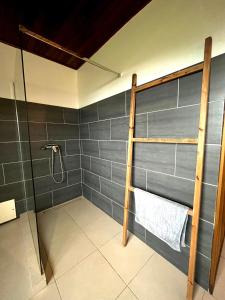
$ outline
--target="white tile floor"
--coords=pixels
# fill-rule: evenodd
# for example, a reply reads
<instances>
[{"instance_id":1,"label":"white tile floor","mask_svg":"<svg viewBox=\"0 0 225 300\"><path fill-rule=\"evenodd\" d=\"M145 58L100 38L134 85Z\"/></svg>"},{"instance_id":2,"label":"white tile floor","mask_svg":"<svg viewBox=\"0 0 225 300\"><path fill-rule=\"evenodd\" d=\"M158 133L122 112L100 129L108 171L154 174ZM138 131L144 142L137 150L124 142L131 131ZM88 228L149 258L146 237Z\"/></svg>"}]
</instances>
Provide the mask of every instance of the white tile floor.
<instances>
[{"instance_id":1,"label":"white tile floor","mask_svg":"<svg viewBox=\"0 0 225 300\"><path fill-rule=\"evenodd\" d=\"M152 300L168 300L185 299L186 287L186 276L137 238L132 235L126 248L121 245L121 235L122 227L103 212L82 197L59 207L51 209L39 214L40 230L52 270L54 275L46 288L30 299L37 300L113 300ZM197 285L195 296L195 300L225 300L225 249L223 249L214 296L211 296ZM25 282L21 285L13 283L15 291L14 295L20 295L20 290L25 290ZM0 297L2 299L24 300L28 299L24 293L24 298L16 297L7 298ZM17 294L17 285L19 289Z\"/></svg>"}]
</instances>

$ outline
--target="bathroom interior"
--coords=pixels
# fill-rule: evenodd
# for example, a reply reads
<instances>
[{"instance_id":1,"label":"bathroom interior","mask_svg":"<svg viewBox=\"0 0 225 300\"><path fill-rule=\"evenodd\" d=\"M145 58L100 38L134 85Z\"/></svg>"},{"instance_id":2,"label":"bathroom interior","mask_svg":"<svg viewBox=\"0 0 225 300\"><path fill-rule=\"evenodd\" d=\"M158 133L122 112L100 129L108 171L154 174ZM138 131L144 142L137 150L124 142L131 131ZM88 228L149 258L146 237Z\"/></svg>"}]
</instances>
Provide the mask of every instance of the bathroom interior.
<instances>
[{"instance_id":1,"label":"bathroom interior","mask_svg":"<svg viewBox=\"0 0 225 300\"><path fill-rule=\"evenodd\" d=\"M223 0L208 1L160 0L86 1L77 1L69 6L65 3L51 5L11 3L4 2L0 4L0 242L0 300L115 300L183 300L225 300L225 170L225 123L224 112L225 90L225 4Z\"/></svg>"}]
</instances>

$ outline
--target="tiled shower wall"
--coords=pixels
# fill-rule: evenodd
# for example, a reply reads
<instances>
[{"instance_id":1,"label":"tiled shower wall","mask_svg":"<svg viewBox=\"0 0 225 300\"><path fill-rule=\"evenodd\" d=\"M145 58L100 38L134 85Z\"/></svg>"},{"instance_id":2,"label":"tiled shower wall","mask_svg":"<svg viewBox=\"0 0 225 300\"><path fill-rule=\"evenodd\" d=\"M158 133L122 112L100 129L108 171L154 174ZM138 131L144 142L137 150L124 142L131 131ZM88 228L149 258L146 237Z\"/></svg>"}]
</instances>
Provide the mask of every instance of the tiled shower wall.
<instances>
[{"instance_id":1,"label":"tiled shower wall","mask_svg":"<svg viewBox=\"0 0 225 300\"><path fill-rule=\"evenodd\" d=\"M82 148L81 160L83 195L119 222L123 222L123 210L129 115L130 90L80 109L80 136ZM197 73L142 92L137 95L135 137L197 137L199 114L199 107L202 73ZM191 207L193 202L194 181L196 154L196 145L185 145L151 144L140 143L135 145L133 167L133 185L159 195L187 205ZM196 274L197 281L207 290L211 256L211 249L213 233L214 212L218 177L225 92L225 54L213 59L212 67L206 147L206 153L202 202ZM191 218L189 218L187 239L186 239L187 247L180 253L174 251L141 226L135 222L135 207L133 199L131 203L129 229L140 238L159 253L183 271L187 272L189 250Z\"/></svg>"},{"instance_id":2,"label":"tiled shower wall","mask_svg":"<svg viewBox=\"0 0 225 300\"><path fill-rule=\"evenodd\" d=\"M0 102L0 144L0 201L3 201L14 198L16 201L17 215L33 207L33 191L29 141L28 137L30 136L33 173L36 202L36 209L39 211L61 203L81 195L80 145L79 136L79 115L78 110L53 106L32 103L28 102L29 134L26 119L26 102L3 99ZM48 143L54 143L59 144L63 155L64 179L62 183L55 183L51 176L51 154L50 150L40 150L40 147ZM55 167L56 179L60 181L61 173L58 154L55 159ZM17 122L16 107L17 108L19 124Z\"/></svg>"},{"instance_id":3,"label":"tiled shower wall","mask_svg":"<svg viewBox=\"0 0 225 300\"><path fill-rule=\"evenodd\" d=\"M7 200L15 199L17 216L22 212L26 211L26 191L24 179L23 168L23 159L22 155L18 122L17 121L17 101L5 99L0 98L0 103L0 202L3 202Z\"/></svg>"}]
</instances>

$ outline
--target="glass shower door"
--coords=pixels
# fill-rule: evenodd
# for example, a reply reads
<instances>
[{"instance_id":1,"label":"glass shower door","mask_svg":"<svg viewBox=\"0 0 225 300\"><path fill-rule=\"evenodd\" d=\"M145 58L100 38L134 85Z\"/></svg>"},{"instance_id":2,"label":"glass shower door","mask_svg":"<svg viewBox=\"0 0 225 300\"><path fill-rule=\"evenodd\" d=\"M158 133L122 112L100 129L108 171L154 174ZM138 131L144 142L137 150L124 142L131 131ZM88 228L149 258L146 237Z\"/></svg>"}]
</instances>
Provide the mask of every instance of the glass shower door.
<instances>
[{"instance_id":1,"label":"glass shower door","mask_svg":"<svg viewBox=\"0 0 225 300\"><path fill-rule=\"evenodd\" d=\"M29 225L29 229L35 251L38 267L41 273L42 272L41 263L39 242L38 233L36 212L35 199L34 185L33 176L33 170L31 154L30 130L29 126L28 105L26 95L26 88L24 72L23 57L23 50L17 50L16 57L15 75L14 88L14 93L16 101L16 115L18 127L18 132L20 145L21 155L23 174L24 185L25 203L25 207L26 215Z\"/></svg>"}]
</instances>

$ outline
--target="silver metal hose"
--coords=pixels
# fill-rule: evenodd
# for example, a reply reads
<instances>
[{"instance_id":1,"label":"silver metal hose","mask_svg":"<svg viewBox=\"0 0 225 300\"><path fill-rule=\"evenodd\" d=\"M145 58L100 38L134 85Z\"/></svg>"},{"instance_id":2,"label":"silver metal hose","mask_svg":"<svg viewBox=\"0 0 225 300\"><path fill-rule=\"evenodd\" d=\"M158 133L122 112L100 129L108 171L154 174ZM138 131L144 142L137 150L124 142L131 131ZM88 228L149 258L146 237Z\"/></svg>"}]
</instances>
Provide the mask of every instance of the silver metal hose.
<instances>
[{"instance_id":1,"label":"silver metal hose","mask_svg":"<svg viewBox=\"0 0 225 300\"><path fill-rule=\"evenodd\" d=\"M59 184L63 182L64 178L64 171L62 157L61 149L59 145L55 144L46 144L41 147L40 150L51 150L51 171L50 169L51 176L54 182ZM54 166L55 156L58 151L59 155L60 164L61 174L61 180L57 181L56 177L55 179Z\"/></svg>"},{"instance_id":2,"label":"silver metal hose","mask_svg":"<svg viewBox=\"0 0 225 300\"><path fill-rule=\"evenodd\" d=\"M52 178L55 183L62 183L64 179L64 170L63 166L61 150L59 146L57 147L52 147L52 153L51 162L52 160L51 167L51 174ZM60 164L61 172L61 180L57 181L56 177L55 179L54 168L54 158L57 152L59 153Z\"/></svg>"}]
</instances>

